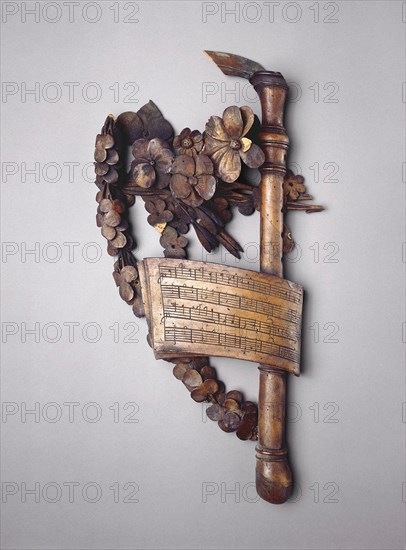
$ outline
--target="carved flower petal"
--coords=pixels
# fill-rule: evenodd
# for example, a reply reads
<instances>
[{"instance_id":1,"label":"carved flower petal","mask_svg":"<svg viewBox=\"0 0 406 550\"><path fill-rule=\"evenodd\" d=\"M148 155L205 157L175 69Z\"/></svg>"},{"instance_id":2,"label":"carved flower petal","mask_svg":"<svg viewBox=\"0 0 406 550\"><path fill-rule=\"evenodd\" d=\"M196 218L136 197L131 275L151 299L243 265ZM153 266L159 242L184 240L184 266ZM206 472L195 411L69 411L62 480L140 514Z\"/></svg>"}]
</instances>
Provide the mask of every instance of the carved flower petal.
<instances>
[{"instance_id":1,"label":"carved flower petal","mask_svg":"<svg viewBox=\"0 0 406 550\"><path fill-rule=\"evenodd\" d=\"M161 221L167 223L173 220L173 213L168 210L164 210L160 215L160 217Z\"/></svg>"},{"instance_id":2,"label":"carved flower petal","mask_svg":"<svg viewBox=\"0 0 406 550\"><path fill-rule=\"evenodd\" d=\"M177 239L177 231L173 228L169 226L167 226L164 231L161 237L160 238L160 244L165 248L171 245L176 245Z\"/></svg>"},{"instance_id":3,"label":"carved flower petal","mask_svg":"<svg viewBox=\"0 0 406 550\"><path fill-rule=\"evenodd\" d=\"M217 381L214 379L205 379L201 387L203 387L205 391L208 395L212 395L216 393L218 391L219 387Z\"/></svg>"},{"instance_id":4,"label":"carved flower petal","mask_svg":"<svg viewBox=\"0 0 406 550\"><path fill-rule=\"evenodd\" d=\"M229 142L220 141L211 137L209 134L206 134L204 138L204 153L209 156L223 148L227 148Z\"/></svg>"},{"instance_id":5,"label":"carved flower petal","mask_svg":"<svg viewBox=\"0 0 406 550\"><path fill-rule=\"evenodd\" d=\"M199 402L204 402L207 398L207 394L204 388L202 386L204 385L202 385L192 390L191 394L191 398L195 401L201 403Z\"/></svg>"},{"instance_id":6,"label":"carved flower petal","mask_svg":"<svg viewBox=\"0 0 406 550\"><path fill-rule=\"evenodd\" d=\"M155 164L157 171L163 174L169 173L174 159L174 153L170 149L166 148L161 148L163 149L159 150L155 156Z\"/></svg>"},{"instance_id":7,"label":"carved flower petal","mask_svg":"<svg viewBox=\"0 0 406 550\"><path fill-rule=\"evenodd\" d=\"M162 189L166 188L169 184L171 175L169 173L165 174L164 174L157 172L156 173L156 177L157 177L156 181L156 185L158 189Z\"/></svg>"},{"instance_id":8,"label":"carved flower petal","mask_svg":"<svg viewBox=\"0 0 406 550\"><path fill-rule=\"evenodd\" d=\"M137 279L138 279L138 271L136 267L135 266L127 265L128 266L124 266L121 270L121 274L125 282L129 283Z\"/></svg>"},{"instance_id":9,"label":"carved flower petal","mask_svg":"<svg viewBox=\"0 0 406 550\"><path fill-rule=\"evenodd\" d=\"M140 163L135 166L133 172L132 182L139 186L143 188L149 188L154 184L156 177L154 168L150 164L144 163Z\"/></svg>"},{"instance_id":10,"label":"carved flower petal","mask_svg":"<svg viewBox=\"0 0 406 550\"><path fill-rule=\"evenodd\" d=\"M166 205L165 201L161 199L157 199L155 204L156 210L156 211L160 213L164 212Z\"/></svg>"},{"instance_id":11,"label":"carved flower petal","mask_svg":"<svg viewBox=\"0 0 406 550\"><path fill-rule=\"evenodd\" d=\"M195 175L198 176L205 174L213 174L214 170L214 168L213 164L211 160L208 156L204 154L201 154L196 156L195 161L196 166L195 171Z\"/></svg>"},{"instance_id":12,"label":"carved flower petal","mask_svg":"<svg viewBox=\"0 0 406 550\"><path fill-rule=\"evenodd\" d=\"M247 152L250 148L252 144L252 141L249 139L245 137L244 137L240 139L241 145L242 143L241 151L243 152Z\"/></svg>"},{"instance_id":13,"label":"carved flower petal","mask_svg":"<svg viewBox=\"0 0 406 550\"><path fill-rule=\"evenodd\" d=\"M107 150L102 147L96 147L94 155L94 158L96 162L101 163L105 161L107 156Z\"/></svg>"},{"instance_id":14,"label":"carved flower petal","mask_svg":"<svg viewBox=\"0 0 406 550\"><path fill-rule=\"evenodd\" d=\"M119 160L119 156L117 151L114 149L110 149L106 151L107 153L107 155L106 160L107 164L112 165L117 164Z\"/></svg>"},{"instance_id":15,"label":"carved flower petal","mask_svg":"<svg viewBox=\"0 0 406 550\"><path fill-rule=\"evenodd\" d=\"M194 148L192 147L190 148L185 149L183 148L179 149L179 152L184 155L186 155L192 157L196 155L197 154Z\"/></svg>"},{"instance_id":16,"label":"carved flower petal","mask_svg":"<svg viewBox=\"0 0 406 550\"><path fill-rule=\"evenodd\" d=\"M200 131L199 130L195 130L191 132L189 137L193 140L196 145L197 142L201 142L203 139L203 137Z\"/></svg>"},{"instance_id":17,"label":"carved flower petal","mask_svg":"<svg viewBox=\"0 0 406 550\"><path fill-rule=\"evenodd\" d=\"M195 172L195 162L191 156L185 155L179 155L172 164L172 168L171 172L174 174L180 174L186 176L193 176Z\"/></svg>"},{"instance_id":18,"label":"carved flower petal","mask_svg":"<svg viewBox=\"0 0 406 550\"><path fill-rule=\"evenodd\" d=\"M216 404L212 405L206 409L206 413L209 418L214 421L217 421L222 420L223 416L224 416L225 412L224 408L220 405L219 404Z\"/></svg>"},{"instance_id":19,"label":"carved flower petal","mask_svg":"<svg viewBox=\"0 0 406 550\"><path fill-rule=\"evenodd\" d=\"M189 136L191 132L190 128L186 127L188 128L184 128L180 133L178 137L182 140L188 137L190 137Z\"/></svg>"},{"instance_id":20,"label":"carved flower petal","mask_svg":"<svg viewBox=\"0 0 406 550\"><path fill-rule=\"evenodd\" d=\"M210 157L212 161L215 168L215 173L218 177L220 175L219 172L219 166L222 159L225 154L229 151L229 147L227 146L226 146L213 153Z\"/></svg>"},{"instance_id":21,"label":"carved flower petal","mask_svg":"<svg viewBox=\"0 0 406 550\"><path fill-rule=\"evenodd\" d=\"M255 144L252 144L248 151L244 152L240 149L240 155L244 163L251 168L257 168L261 166L265 161L265 157L263 152L259 146Z\"/></svg>"},{"instance_id":22,"label":"carved flower petal","mask_svg":"<svg viewBox=\"0 0 406 550\"><path fill-rule=\"evenodd\" d=\"M152 138L148 143L148 145L147 149L149 158L153 159L165 149L169 149L169 144L165 141L159 138Z\"/></svg>"},{"instance_id":23,"label":"carved flower petal","mask_svg":"<svg viewBox=\"0 0 406 550\"><path fill-rule=\"evenodd\" d=\"M186 176L179 174L173 174L170 181L170 188L175 197L182 199L184 199L190 195L192 189L190 185Z\"/></svg>"},{"instance_id":24,"label":"carved flower petal","mask_svg":"<svg viewBox=\"0 0 406 550\"><path fill-rule=\"evenodd\" d=\"M224 182L229 183L236 181L240 174L241 170L241 164L239 152L235 150L228 149L221 159L218 168L219 174L221 178Z\"/></svg>"},{"instance_id":25,"label":"carved flower petal","mask_svg":"<svg viewBox=\"0 0 406 550\"><path fill-rule=\"evenodd\" d=\"M198 153L200 153L202 151L204 144L203 139L200 141L195 141L194 146L194 150Z\"/></svg>"},{"instance_id":26,"label":"carved flower petal","mask_svg":"<svg viewBox=\"0 0 406 550\"><path fill-rule=\"evenodd\" d=\"M191 187L191 191L189 196L183 200L185 203L191 206L196 207L200 206L203 202L204 199Z\"/></svg>"},{"instance_id":27,"label":"carved flower petal","mask_svg":"<svg viewBox=\"0 0 406 550\"><path fill-rule=\"evenodd\" d=\"M186 247L188 243L188 239L187 238L183 236L179 236L178 238L177 236L177 246L182 248Z\"/></svg>"},{"instance_id":28,"label":"carved flower petal","mask_svg":"<svg viewBox=\"0 0 406 550\"><path fill-rule=\"evenodd\" d=\"M146 201L144 206L147 212L152 213L150 214L155 214L157 211L157 209L154 202L150 201Z\"/></svg>"},{"instance_id":29,"label":"carved flower petal","mask_svg":"<svg viewBox=\"0 0 406 550\"><path fill-rule=\"evenodd\" d=\"M241 137L243 130L243 122L240 110L237 106L231 106L226 108L223 114L224 125L228 134L230 139L237 140Z\"/></svg>"},{"instance_id":30,"label":"carved flower petal","mask_svg":"<svg viewBox=\"0 0 406 550\"><path fill-rule=\"evenodd\" d=\"M95 143L96 148L101 148L108 149L114 146L114 137L109 134L98 134L96 138L96 145Z\"/></svg>"},{"instance_id":31,"label":"carved flower petal","mask_svg":"<svg viewBox=\"0 0 406 550\"><path fill-rule=\"evenodd\" d=\"M119 288L119 292L120 296L124 301L129 302L133 299L134 295L134 291L130 284L124 281L120 284Z\"/></svg>"},{"instance_id":32,"label":"carved flower petal","mask_svg":"<svg viewBox=\"0 0 406 550\"><path fill-rule=\"evenodd\" d=\"M98 175L105 175L109 171L110 167L107 163L103 162L105 163L95 163L95 173Z\"/></svg>"},{"instance_id":33,"label":"carved flower petal","mask_svg":"<svg viewBox=\"0 0 406 550\"><path fill-rule=\"evenodd\" d=\"M119 115L116 121L116 125L122 133L127 144L130 145L136 140L142 137L144 127L142 121L136 112L127 111Z\"/></svg>"},{"instance_id":34,"label":"carved flower petal","mask_svg":"<svg viewBox=\"0 0 406 550\"><path fill-rule=\"evenodd\" d=\"M136 295L134 299L134 302L132 308L135 315L135 316L139 317L143 317L145 316L145 312L144 305L140 296Z\"/></svg>"},{"instance_id":35,"label":"carved flower petal","mask_svg":"<svg viewBox=\"0 0 406 550\"><path fill-rule=\"evenodd\" d=\"M254 122L254 114L253 110L249 107L248 106L244 106L240 108L240 110L243 122L243 130L241 136L245 136L251 128Z\"/></svg>"},{"instance_id":36,"label":"carved flower petal","mask_svg":"<svg viewBox=\"0 0 406 550\"><path fill-rule=\"evenodd\" d=\"M195 187L195 189L199 194L202 197L206 200L208 200L214 195L216 188L216 180L214 176L210 175L203 175L198 177L198 182Z\"/></svg>"},{"instance_id":37,"label":"carved flower petal","mask_svg":"<svg viewBox=\"0 0 406 550\"><path fill-rule=\"evenodd\" d=\"M206 133L215 139L222 141L228 142L230 139L228 135L225 127L222 118L215 116L211 116L205 127Z\"/></svg>"},{"instance_id":38,"label":"carved flower petal","mask_svg":"<svg viewBox=\"0 0 406 550\"><path fill-rule=\"evenodd\" d=\"M140 159L145 160L149 159L149 155L148 150L149 141L146 139L142 138L137 140L133 143L132 149L132 153L134 157L136 160Z\"/></svg>"},{"instance_id":39,"label":"carved flower petal","mask_svg":"<svg viewBox=\"0 0 406 550\"><path fill-rule=\"evenodd\" d=\"M121 218L119 214L115 211L111 210L104 216L103 223L111 227L116 227L120 224L121 220Z\"/></svg>"},{"instance_id":40,"label":"carved flower petal","mask_svg":"<svg viewBox=\"0 0 406 550\"><path fill-rule=\"evenodd\" d=\"M110 167L109 172L105 175L104 176L104 181L105 181L112 184L117 182L118 180L118 172L112 167Z\"/></svg>"}]
</instances>

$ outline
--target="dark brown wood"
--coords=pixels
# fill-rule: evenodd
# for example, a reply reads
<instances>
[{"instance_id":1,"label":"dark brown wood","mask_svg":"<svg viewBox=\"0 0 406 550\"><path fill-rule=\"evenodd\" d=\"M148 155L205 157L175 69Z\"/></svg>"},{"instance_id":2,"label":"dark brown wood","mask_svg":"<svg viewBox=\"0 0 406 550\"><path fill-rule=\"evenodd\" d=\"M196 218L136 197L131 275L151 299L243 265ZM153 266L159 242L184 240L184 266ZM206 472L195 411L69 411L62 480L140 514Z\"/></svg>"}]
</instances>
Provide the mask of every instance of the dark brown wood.
<instances>
[{"instance_id":1,"label":"dark brown wood","mask_svg":"<svg viewBox=\"0 0 406 550\"><path fill-rule=\"evenodd\" d=\"M268 71L259 71L252 76L250 81L259 95L262 111L262 127L258 138L265 155L265 162L260 169L261 173L261 245L260 270L283 278L282 256L283 252L283 183L286 172L286 158L289 140L283 125L284 107L288 88L282 74ZM289 466L285 441L285 419L286 373L278 369L267 366L260 366L260 377L258 411L258 444L257 448L256 481L257 492L264 500L276 504L281 504L289 498L292 490L292 474Z\"/></svg>"}]
</instances>

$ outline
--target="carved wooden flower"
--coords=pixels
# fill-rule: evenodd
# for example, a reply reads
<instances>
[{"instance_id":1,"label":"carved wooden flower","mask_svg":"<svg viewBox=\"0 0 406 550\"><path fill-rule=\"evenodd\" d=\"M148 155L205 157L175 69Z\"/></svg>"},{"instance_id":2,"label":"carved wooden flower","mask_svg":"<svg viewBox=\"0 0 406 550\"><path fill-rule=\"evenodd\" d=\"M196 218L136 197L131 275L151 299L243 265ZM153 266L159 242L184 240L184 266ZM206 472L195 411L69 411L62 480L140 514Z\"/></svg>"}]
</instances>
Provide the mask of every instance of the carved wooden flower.
<instances>
[{"instance_id":1,"label":"carved wooden flower","mask_svg":"<svg viewBox=\"0 0 406 550\"><path fill-rule=\"evenodd\" d=\"M194 156L200 153L204 145L203 138L202 134L197 130L192 131L188 128L186 128L181 131L179 135L174 138L173 145L174 149L180 154L184 154Z\"/></svg>"},{"instance_id":2,"label":"carved wooden flower","mask_svg":"<svg viewBox=\"0 0 406 550\"><path fill-rule=\"evenodd\" d=\"M132 303L135 295L135 290L133 285L135 281L138 281L138 271L136 267L128 265L121 268L121 271L117 265L113 273L113 277L116 283L119 288L120 297L128 303Z\"/></svg>"},{"instance_id":3,"label":"carved wooden flower","mask_svg":"<svg viewBox=\"0 0 406 550\"><path fill-rule=\"evenodd\" d=\"M130 176L130 180L125 188L126 192L131 192L132 187L150 188L154 185L160 189L167 187L170 178L169 174L174 157L174 155L168 143L158 138L150 140L142 138L134 142L132 149L134 160L131 165Z\"/></svg>"},{"instance_id":4,"label":"carved wooden flower","mask_svg":"<svg viewBox=\"0 0 406 550\"><path fill-rule=\"evenodd\" d=\"M168 210L165 201L161 199L159 199L152 201L147 201L145 204L145 208L150 214L147 219L148 223L151 225L163 224L167 223L173 219L173 215L171 211Z\"/></svg>"},{"instance_id":5,"label":"carved wooden flower","mask_svg":"<svg viewBox=\"0 0 406 550\"><path fill-rule=\"evenodd\" d=\"M96 162L101 163L106 160L108 154L108 150L114 146L115 142L113 136L108 134L98 134L96 138L94 158L95 158Z\"/></svg>"},{"instance_id":6,"label":"carved wooden flower","mask_svg":"<svg viewBox=\"0 0 406 550\"><path fill-rule=\"evenodd\" d=\"M149 139L158 138L164 140L169 140L173 135L173 129L170 123L164 117L154 102L150 101L140 109L137 113L129 111L120 114L116 121L116 125L121 131L121 132L129 146L136 140L143 137Z\"/></svg>"},{"instance_id":7,"label":"carved wooden flower","mask_svg":"<svg viewBox=\"0 0 406 550\"><path fill-rule=\"evenodd\" d=\"M218 391L219 387L215 377L216 376L214 368L208 366L201 369L200 374L196 369L187 370L183 376L182 380L184 384L190 391L192 399L197 402L210 401L211 397Z\"/></svg>"},{"instance_id":8,"label":"carved wooden flower","mask_svg":"<svg viewBox=\"0 0 406 550\"><path fill-rule=\"evenodd\" d=\"M117 286L119 287L119 293L121 298L129 304L133 306L133 312L137 317L141 317L145 315L140 291L140 287L137 267L130 265L125 265L120 269L118 260L114 265L113 277Z\"/></svg>"},{"instance_id":9,"label":"carved wooden flower","mask_svg":"<svg viewBox=\"0 0 406 550\"><path fill-rule=\"evenodd\" d=\"M117 255L118 250L123 248L128 244L128 240L124 232L128 229L128 222L120 216L125 210L125 206L123 202L117 199L113 200L105 198L100 201L96 218L97 225L101 227L101 233L109 242L108 249L108 253L113 256Z\"/></svg>"},{"instance_id":10,"label":"carved wooden flower","mask_svg":"<svg viewBox=\"0 0 406 550\"><path fill-rule=\"evenodd\" d=\"M95 161L96 184L101 188L104 182L111 184L116 184L119 178L118 173L116 169L119 162L119 156L117 151L115 148L115 140L112 134L113 130L114 119L109 115L107 118L102 130L102 133L97 135L96 139L94 157Z\"/></svg>"},{"instance_id":11,"label":"carved wooden flower","mask_svg":"<svg viewBox=\"0 0 406 550\"><path fill-rule=\"evenodd\" d=\"M167 226L164 230L160 239L160 243L164 249L164 253L165 257L174 258L186 258L186 253L185 248L188 243L187 237L179 236L176 230L173 227Z\"/></svg>"},{"instance_id":12,"label":"carved wooden flower","mask_svg":"<svg viewBox=\"0 0 406 550\"><path fill-rule=\"evenodd\" d=\"M303 176L299 175L295 175L288 169L283 182L283 189L286 199L297 200L301 194L305 192L304 180Z\"/></svg>"},{"instance_id":13,"label":"carved wooden flower","mask_svg":"<svg viewBox=\"0 0 406 550\"><path fill-rule=\"evenodd\" d=\"M194 157L186 155L181 155L176 158L172 166L171 171L170 190L175 197L192 206L198 206L202 204L204 200L209 200L214 194L216 187L216 179L213 175L214 169L213 164L208 156L201 154Z\"/></svg>"},{"instance_id":14,"label":"carved wooden flower","mask_svg":"<svg viewBox=\"0 0 406 550\"><path fill-rule=\"evenodd\" d=\"M245 107L229 106L224 112L222 118L213 115L206 124L204 140L205 144L203 152L211 157L216 170L216 174L225 182L230 183L236 181L240 174L241 170L241 160L251 168L257 168L262 165L265 159L264 155L259 146L255 144L249 139L245 137L252 126L254 122L254 114L251 108Z\"/></svg>"}]
</instances>

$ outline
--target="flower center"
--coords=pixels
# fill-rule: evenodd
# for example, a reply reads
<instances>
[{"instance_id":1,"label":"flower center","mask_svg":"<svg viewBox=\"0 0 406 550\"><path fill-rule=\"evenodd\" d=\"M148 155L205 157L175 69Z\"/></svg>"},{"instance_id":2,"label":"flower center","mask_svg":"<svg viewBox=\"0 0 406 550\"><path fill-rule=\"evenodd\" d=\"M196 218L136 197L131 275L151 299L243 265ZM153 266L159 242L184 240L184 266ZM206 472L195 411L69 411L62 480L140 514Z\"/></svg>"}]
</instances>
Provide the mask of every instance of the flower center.
<instances>
[{"instance_id":1,"label":"flower center","mask_svg":"<svg viewBox=\"0 0 406 550\"><path fill-rule=\"evenodd\" d=\"M155 160L151 159L149 162L151 166L154 166L155 164Z\"/></svg>"},{"instance_id":2,"label":"flower center","mask_svg":"<svg viewBox=\"0 0 406 550\"><path fill-rule=\"evenodd\" d=\"M182 140L182 147L185 148L191 148L193 144L193 142L190 138L186 138Z\"/></svg>"},{"instance_id":3,"label":"flower center","mask_svg":"<svg viewBox=\"0 0 406 550\"><path fill-rule=\"evenodd\" d=\"M231 142L230 140L230 145L231 149L235 150L239 150L241 147L241 142L238 140L232 140Z\"/></svg>"},{"instance_id":4,"label":"flower center","mask_svg":"<svg viewBox=\"0 0 406 550\"><path fill-rule=\"evenodd\" d=\"M193 186L195 186L198 182L198 181L197 177L193 176L192 176L188 178L189 180L189 184Z\"/></svg>"}]
</instances>

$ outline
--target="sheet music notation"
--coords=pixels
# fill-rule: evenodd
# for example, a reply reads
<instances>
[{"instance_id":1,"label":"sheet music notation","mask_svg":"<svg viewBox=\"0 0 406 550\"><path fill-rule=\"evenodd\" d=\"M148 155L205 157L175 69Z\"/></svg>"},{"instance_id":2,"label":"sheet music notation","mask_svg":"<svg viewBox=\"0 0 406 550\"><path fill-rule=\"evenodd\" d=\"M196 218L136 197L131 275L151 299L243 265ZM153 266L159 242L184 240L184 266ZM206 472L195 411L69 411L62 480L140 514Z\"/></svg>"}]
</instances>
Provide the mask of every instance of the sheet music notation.
<instances>
[{"instance_id":1,"label":"sheet music notation","mask_svg":"<svg viewBox=\"0 0 406 550\"><path fill-rule=\"evenodd\" d=\"M199 355L224 356L249 360L264 364L270 364L299 375L301 318L303 291L299 285L270 275L222 265L184 260L159 258L150 258L143 261L140 272L142 288L147 290L144 298L150 330L150 338L157 358L166 358Z\"/></svg>"}]
</instances>

